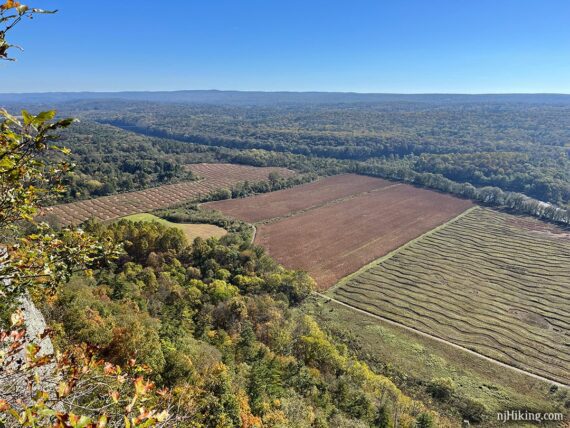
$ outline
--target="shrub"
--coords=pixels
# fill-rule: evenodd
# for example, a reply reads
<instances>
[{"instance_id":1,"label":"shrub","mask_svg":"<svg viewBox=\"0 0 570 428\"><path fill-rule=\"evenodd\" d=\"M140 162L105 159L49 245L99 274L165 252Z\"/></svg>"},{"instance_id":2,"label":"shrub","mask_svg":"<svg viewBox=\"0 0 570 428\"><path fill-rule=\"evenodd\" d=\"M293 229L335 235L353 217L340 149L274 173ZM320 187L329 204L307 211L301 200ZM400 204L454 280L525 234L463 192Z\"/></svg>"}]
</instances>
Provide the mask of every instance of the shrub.
<instances>
[{"instance_id":1,"label":"shrub","mask_svg":"<svg viewBox=\"0 0 570 428\"><path fill-rule=\"evenodd\" d=\"M434 424L432 416L428 413L422 413L417 417L416 422L416 427L419 428L430 428L434 427Z\"/></svg>"},{"instance_id":2,"label":"shrub","mask_svg":"<svg viewBox=\"0 0 570 428\"><path fill-rule=\"evenodd\" d=\"M427 392L428 391L432 397L441 401L446 401L452 396L455 391L455 384L451 378L436 378L431 381L427 388Z\"/></svg>"},{"instance_id":3,"label":"shrub","mask_svg":"<svg viewBox=\"0 0 570 428\"><path fill-rule=\"evenodd\" d=\"M460 405L460 410L462 417L472 422L478 423L482 422L487 411L486 407L481 403L477 401L467 397L465 397L462 401Z\"/></svg>"}]
</instances>

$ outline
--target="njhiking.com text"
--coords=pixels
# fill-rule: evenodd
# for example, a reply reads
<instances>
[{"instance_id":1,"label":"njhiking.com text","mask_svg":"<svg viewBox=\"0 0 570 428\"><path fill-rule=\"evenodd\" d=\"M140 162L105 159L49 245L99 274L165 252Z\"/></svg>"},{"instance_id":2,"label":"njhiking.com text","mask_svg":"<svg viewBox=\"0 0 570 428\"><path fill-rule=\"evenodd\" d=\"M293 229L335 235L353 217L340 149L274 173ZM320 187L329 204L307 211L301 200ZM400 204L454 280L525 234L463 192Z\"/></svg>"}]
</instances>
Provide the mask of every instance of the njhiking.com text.
<instances>
[{"instance_id":1,"label":"njhiking.com text","mask_svg":"<svg viewBox=\"0 0 570 428\"><path fill-rule=\"evenodd\" d=\"M556 421L560 422L564 420L564 413L550 413L532 412L525 410L505 410L505 411L497 413L497 420L505 423L510 422L549 422Z\"/></svg>"}]
</instances>

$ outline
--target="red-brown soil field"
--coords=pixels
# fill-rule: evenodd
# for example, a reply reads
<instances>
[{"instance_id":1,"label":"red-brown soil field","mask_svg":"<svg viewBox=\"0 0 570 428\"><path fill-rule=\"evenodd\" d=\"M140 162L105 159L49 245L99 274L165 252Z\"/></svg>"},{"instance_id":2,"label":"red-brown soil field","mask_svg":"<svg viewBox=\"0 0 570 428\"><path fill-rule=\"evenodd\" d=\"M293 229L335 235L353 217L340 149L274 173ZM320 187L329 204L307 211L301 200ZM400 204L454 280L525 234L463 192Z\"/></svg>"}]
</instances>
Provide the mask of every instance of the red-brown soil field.
<instances>
[{"instance_id":1,"label":"red-brown soil field","mask_svg":"<svg viewBox=\"0 0 570 428\"><path fill-rule=\"evenodd\" d=\"M242 181L256 182L267 180L270 172L276 172L283 176L293 176L294 172L284 168L262 167L228 164L197 164L189 166L190 171L202 179L199 180L166 185L139 191L130 192L44 208L42 212L42 216L56 217L61 225L78 224L90 218L106 221L133 214L151 211L155 209L168 207L176 204L193 200L206 195L219 188L229 188Z\"/></svg>"},{"instance_id":2,"label":"red-brown soil field","mask_svg":"<svg viewBox=\"0 0 570 428\"><path fill-rule=\"evenodd\" d=\"M313 208L341 198L347 198L365 192L398 184L375 178L350 174L343 174L292 188L264 194L247 199L247 204L241 199L235 199L212 202L204 204L203 207L222 211L226 215L252 223L286 216L296 212Z\"/></svg>"},{"instance_id":3,"label":"red-brown soil field","mask_svg":"<svg viewBox=\"0 0 570 428\"><path fill-rule=\"evenodd\" d=\"M271 256L288 268L306 270L316 280L320 289L326 289L345 276L452 218L474 205L469 201L400 183L355 175L344 175L323 179L316 182L277 192L236 200L204 204L209 208L214 208L240 219L257 223L255 243L264 246Z\"/></svg>"}]
</instances>

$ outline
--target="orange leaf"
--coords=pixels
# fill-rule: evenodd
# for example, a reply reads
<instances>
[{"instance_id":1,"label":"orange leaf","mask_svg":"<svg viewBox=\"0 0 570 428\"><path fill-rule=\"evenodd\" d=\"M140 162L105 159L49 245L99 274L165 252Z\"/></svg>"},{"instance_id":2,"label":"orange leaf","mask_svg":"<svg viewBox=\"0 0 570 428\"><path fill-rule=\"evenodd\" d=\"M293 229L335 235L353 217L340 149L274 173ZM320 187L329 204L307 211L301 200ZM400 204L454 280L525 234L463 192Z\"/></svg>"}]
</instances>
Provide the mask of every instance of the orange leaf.
<instances>
[{"instance_id":1,"label":"orange leaf","mask_svg":"<svg viewBox=\"0 0 570 428\"><path fill-rule=\"evenodd\" d=\"M105 362L104 372L107 376L108 375L116 374L116 369L114 365L108 362L106 364Z\"/></svg>"},{"instance_id":2,"label":"orange leaf","mask_svg":"<svg viewBox=\"0 0 570 428\"><path fill-rule=\"evenodd\" d=\"M10 409L10 406L7 401L3 400L0 400L0 412L4 412L9 409Z\"/></svg>"}]
</instances>

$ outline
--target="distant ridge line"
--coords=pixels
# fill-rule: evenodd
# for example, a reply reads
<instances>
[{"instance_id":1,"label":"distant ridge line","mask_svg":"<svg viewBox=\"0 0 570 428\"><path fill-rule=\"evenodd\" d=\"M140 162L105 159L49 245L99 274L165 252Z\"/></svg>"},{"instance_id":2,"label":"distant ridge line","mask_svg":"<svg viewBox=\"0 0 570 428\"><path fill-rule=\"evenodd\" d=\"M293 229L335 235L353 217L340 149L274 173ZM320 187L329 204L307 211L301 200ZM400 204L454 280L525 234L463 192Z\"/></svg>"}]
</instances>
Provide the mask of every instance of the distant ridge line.
<instances>
[{"instance_id":1,"label":"distant ridge line","mask_svg":"<svg viewBox=\"0 0 570 428\"><path fill-rule=\"evenodd\" d=\"M191 90L180 90L176 91L155 91L59 92L15 93L0 93L0 103L33 102L31 103L107 100L112 100L206 104L268 105L275 104L332 104L355 103L379 103L402 102L446 104L496 103L557 104L570 105L570 94L554 93L506 93L502 94L494 93L481 94L439 93L421 93L415 94L339 92L330 92L310 91L306 92L284 91Z\"/></svg>"}]
</instances>

